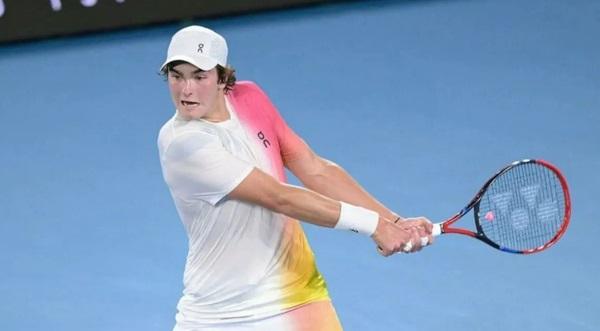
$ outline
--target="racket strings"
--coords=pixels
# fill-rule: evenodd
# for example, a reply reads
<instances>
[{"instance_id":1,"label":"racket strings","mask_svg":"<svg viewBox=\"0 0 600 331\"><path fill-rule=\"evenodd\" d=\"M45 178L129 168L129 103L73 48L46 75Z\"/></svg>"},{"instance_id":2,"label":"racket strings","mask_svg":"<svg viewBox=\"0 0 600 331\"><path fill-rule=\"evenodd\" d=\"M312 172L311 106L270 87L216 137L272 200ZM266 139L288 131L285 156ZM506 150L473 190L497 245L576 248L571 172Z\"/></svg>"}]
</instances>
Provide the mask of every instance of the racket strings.
<instances>
[{"instance_id":1,"label":"racket strings","mask_svg":"<svg viewBox=\"0 0 600 331\"><path fill-rule=\"evenodd\" d=\"M562 186L558 177L554 172L542 165L535 163L527 163L513 167L495 179L485 192L479 204L477 219L480 229L489 239L503 248L520 251L530 250L543 246L552 240L561 228L566 210Z\"/></svg>"}]
</instances>

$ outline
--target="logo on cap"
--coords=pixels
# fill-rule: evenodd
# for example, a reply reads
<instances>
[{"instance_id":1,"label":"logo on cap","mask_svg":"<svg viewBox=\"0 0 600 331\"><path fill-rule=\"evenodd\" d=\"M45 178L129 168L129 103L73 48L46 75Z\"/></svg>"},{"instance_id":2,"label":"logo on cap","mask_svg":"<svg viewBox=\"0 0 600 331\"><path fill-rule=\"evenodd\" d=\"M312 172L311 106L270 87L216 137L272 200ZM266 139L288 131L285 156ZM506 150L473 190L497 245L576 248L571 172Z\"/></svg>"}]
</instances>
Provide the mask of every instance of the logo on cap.
<instances>
[{"instance_id":1,"label":"logo on cap","mask_svg":"<svg viewBox=\"0 0 600 331\"><path fill-rule=\"evenodd\" d=\"M199 43L198 45L198 49L197 52L202 53L203 53L203 49L204 45L203 43Z\"/></svg>"}]
</instances>

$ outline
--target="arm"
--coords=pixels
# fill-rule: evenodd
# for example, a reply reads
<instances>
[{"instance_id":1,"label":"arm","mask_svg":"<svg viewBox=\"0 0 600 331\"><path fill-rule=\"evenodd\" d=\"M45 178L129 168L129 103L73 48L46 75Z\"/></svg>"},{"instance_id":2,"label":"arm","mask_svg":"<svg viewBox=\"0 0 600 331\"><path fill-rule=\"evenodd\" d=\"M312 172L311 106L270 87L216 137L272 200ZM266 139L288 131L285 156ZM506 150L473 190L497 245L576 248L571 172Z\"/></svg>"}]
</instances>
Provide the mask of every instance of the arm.
<instances>
[{"instance_id":1,"label":"arm","mask_svg":"<svg viewBox=\"0 0 600 331\"><path fill-rule=\"evenodd\" d=\"M317 156L287 125L275 107L264 93L257 85L253 87L253 96L272 122L277 134L281 155L284 165L298 177L309 190L302 191L308 194L316 194L334 201L342 201L377 212L379 216L379 221L373 238L383 250L384 255L388 253L387 242L385 242L388 235L397 240L411 240L415 245L415 250L420 249L418 231L423 236L427 235L423 229L429 228L427 232L431 233L431 224L423 219L416 222L403 222L402 226L403 230L402 234L397 232L401 225L396 226L392 222L397 221L398 217L369 194L340 167ZM330 219L324 223L317 223L325 220L316 221L310 219L310 215L293 214L297 209L306 207L311 208L316 206L304 206L303 201L313 201L307 197L302 197L300 193L292 199L285 199L285 196L294 196L280 188L266 188L280 193L275 194L271 197L257 197L261 199L277 199L277 194L281 195L282 200L264 201L250 200L254 202L296 218L316 224L334 224L335 220ZM238 196L241 199L253 199L251 190L256 186L248 185L248 192L243 192L245 196ZM286 186L287 189L298 190L296 187ZM257 180L257 184L262 184L265 180ZM414 237L413 239L406 239L412 233ZM234 197L241 192L233 192ZM289 206L286 210L284 206ZM380 240L384 244L379 244Z\"/></svg>"},{"instance_id":2,"label":"arm","mask_svg":"<svg viewBox=\"0 0 600 331\"><path fill-rule=\"evenodd\" d=\"M340 166L319 156L301 139L291 129L287 128L285 137L287 149L283 151L285 165L306 187L333 199L343 201L375 211L386 219L395 222L400 219L408 222L402 222L402 227L417 229L420 237L429 237L429 243L433 242L431 235L432 226L430 221L424 217L412 218L403 218L386 207L371 195Z\"/></svg>"},{"instance_id":3,"label":"arm","mask_svg":"<svg viewBox=\"0 0 600 331\"><path fill-rule=\"evenodd\" d=\"M271 176L256 168L254 168L250 174L231 192L227 196L232 199L241 200L254 204L262 206L275 212L283 214L296 219L301 219L316 225L333 228L336 224L340 213L340 203L330 198L303 188L279 182Z\"/></svg>"},{"instance_id":4,"label":"arm","mask_svg":"<svg viewBox=\"0 0 600 331\"><path fill-rule=\"evenodd\" d=\"M308 188L334 199L348 202L377 212L381 215L390 220L394 221L400 216L387 208L380 202L371 195L340 166L315 154L305 142L300 139L299 146L294 155L289 155L285 160L286 167Z\"/></svg>"},{"instance_id":5,"label":"arm","mask_svg":"<svg viewBox=\"0 0 600 331\"><path fill-rule=\"evenodd\" d=\"M385 218L390 220L395 221L399 216L388 209L365 190L345 171L339 166L316 155L308 146L287 124L267 95L257 85L253 85L252 94L255 101L260 104L271 121L276 131L283 163L302 182L304 186L310 189L335 200L343 201L375 211Z\"/></svg>"},{"instance_id":6,"label":"arm","mask_svg":"<svg viewBox=\"0 0 600 331\"><path fill-rule=\"evenodd\" d=\"M228 194L228 198L244 201L262 206L276 212L317 225L332 228L337 225L340 215L341 206L340 202L313 191L295 186L282 183L255 167L247 177ZM419 240L419 234L413 230L401 228L383 217L379 216L376 230L371 237L380 249L381 255L388 256L401 250L409 240L416 244ZM413 251L420 249L418 244L413 247Z\"/></svg>"},{"instance_id":7,"label":"arm","mask_svg":"<svg viewBox=\"0 0 600 331\"><path fill-rule=\"evenodd\" d=\"M411 239L411 232L403 229L386 220L374 212L358 207L352 207L312 191L282 183L224 149L218 136L199 130L180 135L166 144L159 144L161 163L164 178L173 195L190 202L203 201L215 205L226 197L244 201L264 207L276 212L321 226L354 229L370 234L380 248L383 255L389 255L400 250ZM348 223L353 226L345 227Z\"/></svg>"}]
</instances>

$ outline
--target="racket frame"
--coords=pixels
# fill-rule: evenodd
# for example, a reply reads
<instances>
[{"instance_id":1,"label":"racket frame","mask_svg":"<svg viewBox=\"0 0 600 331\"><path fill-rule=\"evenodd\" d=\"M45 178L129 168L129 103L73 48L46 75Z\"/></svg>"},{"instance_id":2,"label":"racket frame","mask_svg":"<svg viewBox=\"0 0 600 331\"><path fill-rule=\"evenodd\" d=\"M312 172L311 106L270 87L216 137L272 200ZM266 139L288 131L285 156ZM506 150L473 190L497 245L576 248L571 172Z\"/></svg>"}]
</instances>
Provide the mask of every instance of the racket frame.
<instances>
[{"instance_id":1,"label":"racket frame","mask_svg":"<svg viewBox=\"0 0 600 331\"><path fill-rule=\"evenodd\" d=\"M456 214L439 224L440 230L440 234L451 233L464 235L475 238L499 250L511 253L520 254L530 254L539 252L548 248L557 242L565 232L570 222L571 208L570 195L566 179L557 167L544 160L536 159L523 159L525 160L516 161L502 168L487 181L468 204ZM527 163L537 163L551 170L558 178L563 190L565 207L565 213L560 227L556 234L546 243L538 247L525 250L516 250L501 246L491 240L484 234L478 217L480 200L490 185L499 177L513 168ZM474 209L474 219L476 228L476 232L467 229L451 227L451 225L468 213L472 209Z\"/></svg>"}]
</instances>

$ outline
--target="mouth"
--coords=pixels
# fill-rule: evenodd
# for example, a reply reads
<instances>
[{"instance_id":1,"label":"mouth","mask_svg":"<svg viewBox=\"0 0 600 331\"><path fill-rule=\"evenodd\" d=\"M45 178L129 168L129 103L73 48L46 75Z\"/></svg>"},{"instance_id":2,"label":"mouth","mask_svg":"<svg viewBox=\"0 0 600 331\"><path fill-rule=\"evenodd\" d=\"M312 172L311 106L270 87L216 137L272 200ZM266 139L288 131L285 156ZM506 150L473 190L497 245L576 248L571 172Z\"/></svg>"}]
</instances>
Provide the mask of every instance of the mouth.
<instances>
[{"instance_id":1,"label":"mouth","mask_svg":"<svg viewBox=\"0 0 600 331\"><path fill-rule=\"evenodd\" d=\"M199 103L191 101L183 100L181 100L181 104L184 106L188 107L191 106L195 106L199 105Z\"/></svg>"}]
</instances>

